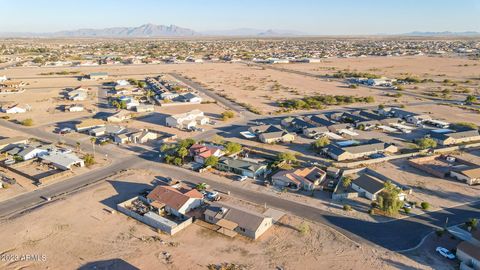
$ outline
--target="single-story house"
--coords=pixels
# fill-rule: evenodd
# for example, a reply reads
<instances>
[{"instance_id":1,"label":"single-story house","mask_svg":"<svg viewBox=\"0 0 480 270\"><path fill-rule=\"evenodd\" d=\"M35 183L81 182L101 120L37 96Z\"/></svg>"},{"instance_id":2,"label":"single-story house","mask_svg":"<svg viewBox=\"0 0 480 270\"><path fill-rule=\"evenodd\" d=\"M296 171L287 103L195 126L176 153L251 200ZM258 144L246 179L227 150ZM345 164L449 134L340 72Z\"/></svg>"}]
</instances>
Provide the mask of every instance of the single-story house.
<instances>
[{"instance_id":1,"label":"single-story house","mask_svg":"<svg viewBox=\"0 0 480 270\"><path fill-rule=\"evenodd\" d=\"M462 262L460 269L465 269L480 270L480 246L475 245L466 241L464 241L457 246L456 253L457 258Z\"/></svg>"},{"instance_id":2,"label":"single-story house","mask_svg":"<svg viewBox=\"0 0 480 270\"><path fill-rule=\"evenodd\" d=\"M197 144L195 144L190 147L189 151L191 156L193 156L196 163L197 162L203 164L205 163L205 160L211 156L222 157L225 153L222 147L209 145Z\"/></svg>"},{"instance_id":3,"label":"single-story house","mask_svg":"<svg viewBox=\"0 0 480 270\"><path fill-rule=\"evenodd\" d=\"M189 92L184 94L179 95L176 99L177 99L182 102L196 103L200 103L202 102L202 98L194 93Z\"/></svg>"},{"instance_id":4,"label":"single-story house","mask_svg":"<svg viewBox=\"0 0 480 270\"><path fill-rule=\"evenodd\" d=\"M273 184L281 188L288 187L296 190L300 189L309 190L314 190L326 177L327 173L319 168L315 167L306 168L289 170L280 171L272 176L272 180Z\"/></svg>"},{"instance_id":5,"label":"single-story house","mask_svg":"<svg viewBox=\"0 0 480 270\"><path fill-rule=\"evenodd\" d=\"M479 184L480 184L480 166L474 166L476 167L469 166L465 166L465 168L455 168L454 166L450 172L450 176L457 179L458 180L466 182L468 185Z\"/></svg>"},{"instance_id":6,"label":"single-story house","mask_svg":"<svg viewBox=\"0 0 480 270\"><path fill-rule=\"evenodd\" d=\"M158 137L158 133L145 129L138 132L133 132L135 133L130 134L129 138L130 142L135 143L141 144L146 143L151 140L156 140Z\"/></svg>"},{"instance_id":7,"label":"single-story house","mask_svg":"<svg viewBox=\"0 0 480 270\"><path fill-rule=\"evenodd\" d=\"M11 114L15 114L24 113L28 110L25 108L21 107L17 104L13 104L15 105L5 106L4 105L1 109L4 113Z\"/></svg>"},{"instance_id":8,"label":"single-story house","mask_svg":"<svg viewBox=\"0 0 480 270\"><path fill-rule=\"evenodd\" d=\"M170 127L173 127L181 129L190 129L196 126L197 125L204 125L208 123L210 119L206 116L205 116L203 112L197 109L196 109L189 112L170 116L169 115L166 119L166 125Z\"/></svg>"},{"instance_id":9,"label":"single-story house","mask_svg":"<svg viewBox=\"0 0 480 270\"><path fill-rule=\"evenodd\" d=\"M254 212L253 211L236 206L228 205L224 203L214 203L208 206L204 214L206 222L220 226L220 229L217 231L226 235L233 236L240 234L253 239L257 239L273 225L273 219L262 214Z\"/></svg>"},{"instance_id":10,"label":"single-story house","mask_svg":"<svg viewBox=\"0 0 480 270\"><path fill-rule=\"evenodd\" d=\"M377 195L383 191L384 189L384 185L385 183L381 180L372 176L365 174L363 174L359 176L359 177L352 181L351 185L352 189L356 191L362 196L373 201L377 200Z\"/></svg>"},{"instance_id":11,"label":"single-story house","mask_svg":"<svg viewBox=\"0 0 480 270\"><path fill-rule=\"evenodd\" d=\"M108 73L104 72L96 72L88 74L88 78L92 80L103 80L108 78Z\"/></svg>"},{"instance_id":12,"label":"single-story house","mask_svg":"<svg viewBox=\"0 0 480 270\"><path fill-rule=\"evenodd\" d=\"M264 143L289 142L291 142L295 140L295 135L288 132L284 130L280 127L275 125L259 125L261 126L256 126L250 127L248 131L252 133L257 135L260 141Z\"/></svg>"},{"instance_id":13,"label":"single-story house","mask_svg":"<svg viewBox=\"0 0 480 270\"><path fill-rule=\"evenodd\" d=\"M478 130L474 129L461 131L441 132L436 132L434 131L430 132L430 137L435 140L438 144L443 145L453 145L458 144L475 141L480 141L480 135Z\"/></svg>"},{"instance_id":14,"label":"single-story house","mask_svg":"<svg viewBox=\"0 0 480 270\"><path fill-rule=\"evenodd\" d=\"M385 186L385 182L382 180L372 175L368 174L361 174L358 178L354 179L351 184L352 189L358 192L360 196L364 197L372 201L377 200L378 195L384 190ZM403 201L406 197L406 194L404 192L400 192L398 196L399 200Z\"/></svg>"},{"instance_id":15,"label":"single-story house","mask_svg":"<svg viewBox=\"0 0 480 270\"><path fill-rule=\"evenodd\" d=\"M17 152L17 156L21 157L24 160L28 160L42 156L48 154L48 150L46 149L41 148L37 147L29 146L25 148L18 153Z\"/></svg>"},{"instance_id":16,"label":"single-story house","mask_svg":"<svg viewBox=\"0 0 480 270\"><path fill-rule=\"evenodd\" d=\"M80 158L73 153L72 153L50 152L50 153L46 155L42 155L40 158L45 162L51 163L54 166L60 169L65 170L69 170L74 166L83 167L85 166L84 161L84 160Z\"/></svg>"},{"instance_id":17,"label":"single-story house","mask_svg":"<svg viewBox=\"0 0 480 270\"><path fill-rule=\"evenodd\" d=\"M179 188L179 189L169 186L158 186L150 192L147 197L149 201L150 205L158 209L158 213L166 212L167 213L181 218L185 218L185 215L190 211L202 205L203 203L203 196L200 192L195 189Z\"/></svg>"},{"instance_id":18,"label":"single-story house","mask_svg":"<svg viewBox=\"0 0 480 270\"><path fill-rule=\"evenodd\" d=\"M372 154L388 152L389 153L394 153L398 151L398 149L395 145L384 142L377 139L371 139L371 140L358 144L343 146L337 143L333 143L327 146L324 150L329 156L335 160L340 161L355 159L367 156Z\"/></svg>"},{"instance_id":19,"label":"single-story house","mask_svg":"<svg viewBox=\"0 0 480 270\"><path fill-rule=\"evenodd\" d=\"M28 142L28 138L19 136L15 137L0 139L0 152L7 151L11 148L17 145L22 144L27 144Z\"/></svg>"},{"instance_id":20,"label":"single-story house","mask_svg":"<svg viewBox=\"0 0 480 270\"><path fill-rule=\"evenodd\" d=\"M324 134L328 132L329 132L328 128L324 126L320 127L307 128L303 129L303 135L305 135L307 137L312 138L319 135Z\"/></svg>"},{"instance_id":21,"label":"single-story house","mask_svg":"<svg viewBox=\"0 0 480 270\"><path fill-rule=\"evenodd\" d=\"M153 112L154 110L154 105L146 104L140 104L135 107L135 111L140 113L149 112Z\"/></svg>"},{"instance_id":22,"label":"single-story house","mask_svg":"<svg viewBox=\"0 0 480 270\"><path fill-rule=\"evenodd\" d=\"M83 105L79 104L77 104L73 105L65 106L64 110L66 111L73 112L79 112L84 111L84 109Z\"/></svg>"},{"instance_id":23,"label":"single-story house","mask_svg":"<svg viewBox=\"0 0 480 270\"><path fill-rule=\"evenodd\" d=\"M131 112L125 111L122 110L106 118L108 122L117 123L122 122L126 120L131 119Z\"/></svg>"},{"instance_id":24,"label":"single-story house","mask_svg":"<svg viewBox=\"0 0 480 270\"><path fill-rule=\"evenodd\" d=\"M99 127L101 127L105 126L105 122L99 119L86 119L77 124L76 124L75 128L77 132L82 132Z\"/></svg>"},{"instance_id":25,"label":"single-story house","mask_svg":"<svg viewBox=\"0 0 480 270\"><path fill-rule=\"evenodd\" d=\"M261 175L266 171L267 165L262 163L259 163L249 159L236 159L229 157L221 157L216 167L216 168L220 170L227 171L244 176L255 178Z\"/></svg>"}]
</instances>

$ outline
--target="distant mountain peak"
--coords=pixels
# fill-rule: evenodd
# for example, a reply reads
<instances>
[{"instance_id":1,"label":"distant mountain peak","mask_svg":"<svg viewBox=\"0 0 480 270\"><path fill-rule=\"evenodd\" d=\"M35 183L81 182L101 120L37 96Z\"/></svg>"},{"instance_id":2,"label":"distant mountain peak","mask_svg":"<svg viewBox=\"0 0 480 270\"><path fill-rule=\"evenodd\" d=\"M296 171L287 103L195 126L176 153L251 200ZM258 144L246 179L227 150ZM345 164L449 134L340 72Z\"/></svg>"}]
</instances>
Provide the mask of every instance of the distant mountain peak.
<instances>
[{"instance_id":1,"label":"distant mountain peak","mask_svg":"<svg viewBox=\"0 0 480 270\"><path fill-rule=\"evenodd\" d=\"M187 28L183 28L175 25L156 25L151 23L147 23L136 27L117 27L98 29L82 29L67 31L63 31L47 34L53 36L70 37L162 37L185 36L193 36L198 35L195 31Z\"/></svg>"}]
</instances>

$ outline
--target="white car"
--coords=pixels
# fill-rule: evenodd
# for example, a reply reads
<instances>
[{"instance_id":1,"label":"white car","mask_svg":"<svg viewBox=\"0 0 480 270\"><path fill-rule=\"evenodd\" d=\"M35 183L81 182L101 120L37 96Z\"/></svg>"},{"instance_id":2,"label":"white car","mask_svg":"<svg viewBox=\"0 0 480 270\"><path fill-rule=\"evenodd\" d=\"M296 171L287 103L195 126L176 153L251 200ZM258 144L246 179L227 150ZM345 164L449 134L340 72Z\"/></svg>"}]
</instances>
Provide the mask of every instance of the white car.
<instances>
[{"instance_id":1,"label":"white car","mask_svg":"<svg viewBox=\"0 0 480 270\"><path fill-rule=\"evenodd\" d=\"M456 256L447 249L442 247L437 247L436 250L440 255L448 259L452 260L456 258Z\"/></svg>"},{"instance_id":2,"label":"white car","mask_svg":"<svg viewBox=\"0 0 480 270\"><path fill-rule=\"evenodd\" d=\"M246 180L249 178L246 176L237 176L237 180L241 182Z\"/></svg>"}]
</instances>

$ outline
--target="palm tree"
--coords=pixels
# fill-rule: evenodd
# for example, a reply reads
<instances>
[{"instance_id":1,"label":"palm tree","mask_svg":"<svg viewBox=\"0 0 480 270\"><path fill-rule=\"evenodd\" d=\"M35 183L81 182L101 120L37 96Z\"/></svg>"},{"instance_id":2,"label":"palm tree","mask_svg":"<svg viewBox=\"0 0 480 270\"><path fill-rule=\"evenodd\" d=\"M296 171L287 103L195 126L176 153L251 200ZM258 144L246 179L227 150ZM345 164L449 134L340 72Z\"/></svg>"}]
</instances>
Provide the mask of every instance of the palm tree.
<instances>
[{"instance_id":1,"label":"palm tree","mask_svg":"<svg viewBox=\"0 0 480 270\"><path fill-rule=\"evenodd\" d=\"M93 156L95 156L95 146L96 138L95 137L91 137L90 140L92 144L93 152Z\"/></svg>"}]
</instances>

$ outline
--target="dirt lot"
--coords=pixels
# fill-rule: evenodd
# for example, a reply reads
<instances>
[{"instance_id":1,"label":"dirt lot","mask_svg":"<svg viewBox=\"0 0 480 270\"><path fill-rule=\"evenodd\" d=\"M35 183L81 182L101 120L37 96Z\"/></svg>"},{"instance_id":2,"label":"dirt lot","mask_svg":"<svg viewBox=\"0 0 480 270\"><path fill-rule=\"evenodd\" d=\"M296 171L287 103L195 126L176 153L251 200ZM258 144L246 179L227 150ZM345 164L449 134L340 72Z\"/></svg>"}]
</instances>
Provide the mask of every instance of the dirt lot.
<instances>
[{"instance_id":1,"label":"dirt lot","mask_svg":"<svg viewBox=\"0 0 480 270\"><path fill-rule=\"evenodd\" d=\"M408 165L406 160L398 160L390 162L370 166L372 169L402 184L413 188L413 194L408 196L408 201L416 201L419 203L424 201L430 203L432 211L441 208L452 207L459 204L470 202L478 200L478 195L480 191L480 186L469 186L464 183L450 179L441 179L421 171ZM480 164L479 159L467 154L462 154L461 157Z\"/></svg>"},{"instance_id":2,"label":"dirt lot","mask_svg":"<svg viewBox=\"0 0 480 270\"><path fill-rule=\"evenodd\" d=\"M147 187L154 176L146 172L132 171L67 198L50 204L28 214L1 224L2 238L0 249L1 254L21 254L45 255L45 260L12 262L2 261L2 269L62 269L75 268L85 265L92 267L96 265L115 267L110 269L123 269L130 265L142 269L207 269L208 264L231 263L243 265L248 269L273 269L278 266L284 269L361 269L365 268L380 269L412 268L429 269L426 265L419 264L405 256L363 244L359 246L336 232L321 225L308 223L308 233L302 234L297 229L302 220L288 215L256 242L239 237L231 239L194 224L172 237L155 233L150 228L119 213L113 214L106 210L120 201ZM171 256L170 262L165 258Z\"/></svg>"}]
</instances>

